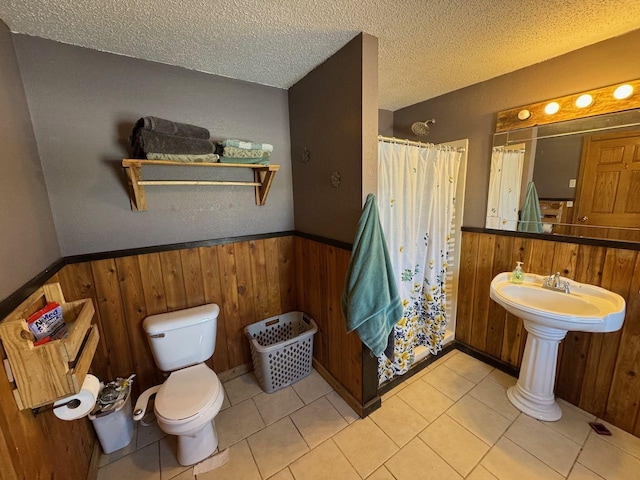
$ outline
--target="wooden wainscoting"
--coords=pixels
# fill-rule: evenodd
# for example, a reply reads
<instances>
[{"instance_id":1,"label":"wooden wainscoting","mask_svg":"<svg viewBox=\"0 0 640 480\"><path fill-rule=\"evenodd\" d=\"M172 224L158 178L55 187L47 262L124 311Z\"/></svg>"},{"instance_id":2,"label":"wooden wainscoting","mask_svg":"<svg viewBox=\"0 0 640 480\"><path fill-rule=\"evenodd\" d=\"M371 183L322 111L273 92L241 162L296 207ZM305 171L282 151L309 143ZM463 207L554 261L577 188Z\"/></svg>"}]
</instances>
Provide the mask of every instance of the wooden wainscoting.
<instances>
[{"instance_id":1,"label":"wooden wainscoting","mask_svg":"<svg viewBox=\"0 0 640 480\"><path fill-rule=\"evenodd\" d=\"M362 406L362 375L362 344L356 333L347 334L345 321L341 313L340 300L351 252L342 248L314 241L306 238L296 237L295 242L296 261L297 297L299 308L313 317L318 324L319 330L315 337L314 350L314 359L335 378L358 403Z\"/></svg>"},{"instance_id":2,"label":"wooden wainscoting","mask_svg":"<svg viewBox=\"0 0 640 480\"><path fill-rule=\"evenodd\" d=\"M156 369L141 323L146 316L212 302L222 306L218 322L216 351L209 364L217 371L240 370L251 363L248 343L242 332L245 325L288 311L301 310L311 315L319 325L315 346L314 364L341 395L360 412L362 403L362 345L356 334L347 334L340 308L340 297L350 255L349 250L312 240L287 235L278 237L112 258L68 264L46 282L60 282L67 301L91 297L96 308L95 320L100 330L100 341L90 370L103 381L135 373L134 396L163 380L162 374ZM9 479L86 479L96 439L87 419L64 423L48 411L34 416L30 410L18 411L5 375L0 375L0 476Z\"/></svg>"},{"instance_id":3,"label":"wooden wainscoting","mask_svg":"<svg viewBox=\"0 0 640 480\"><path fill-rule=\"evenodd\" d=\"M293 236L279 237L137 255L71 264L67 265L49 281L59 281L67 299L92 298L96 307L96 320L101 331L101 341L91 369L102 380L126 376L133 372L137 375L134 385L137 393L163 381L162 374L156 369L141 323L149 315L216 302L221 308L217 331L216 351L209 363L216 372L222 372L251 362L249 346L243 332L244 326L277 314L297 309L294 243Z\"/></svg>"},{"instance_id":4,"label":"wooden wainscoting","mask_svg":"<svg viewBox=\"0 0 640 480\"><path fill-rule=\"evenodd\" d=\"M4 480L43 479L83 479L87 476L95 442L95 435L88 419L69 422L59 420L49 411L34 416L30 409L18 411L12 392L12 388L3 372L0 376L0 478Z\"/></svg>"},{"instance_id":5,"label":"wooden wainscoting","mask_svg":"<svg viewBox=\"0 0 640 480\"><path fill-rule=\"evenodd\" d=\"M560 346L556 390L558 396L640 437L640 274L640 256L636 251L482 233L463 232L456 337L459 341L517 367L521 364L526 337L521 319L508 313L489 298L490 281L498 273L512 270L516 261L523 261L523 269L527 272L545 275L559 271L562 275L580 282L602 286L623 296L628 304L625 322L621 331L605 334L570 332Z\"/></svg>"}]
</instances>

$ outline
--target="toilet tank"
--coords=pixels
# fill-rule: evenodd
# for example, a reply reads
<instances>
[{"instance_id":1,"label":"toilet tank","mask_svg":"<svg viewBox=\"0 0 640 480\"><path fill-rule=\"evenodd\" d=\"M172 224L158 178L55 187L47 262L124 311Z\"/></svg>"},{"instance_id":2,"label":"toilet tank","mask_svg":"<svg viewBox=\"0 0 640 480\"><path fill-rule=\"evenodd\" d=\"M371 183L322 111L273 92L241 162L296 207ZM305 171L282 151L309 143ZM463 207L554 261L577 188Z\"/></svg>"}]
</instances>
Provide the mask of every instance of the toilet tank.
<instances>
[{"instance_id":1,"label":"toilet tank","mask_svg":"<svg viewBox=\"0 0 640 480\"><path fill-rule=\"evenodd\" d=\"M219 307L214 303L201 306L150 316L143 321L143 328L146 333L156 365L163 371L168 372L203 362L210 358L213 354L215 349L217 320L219 313Z\"/></svg>"}]
</instances>

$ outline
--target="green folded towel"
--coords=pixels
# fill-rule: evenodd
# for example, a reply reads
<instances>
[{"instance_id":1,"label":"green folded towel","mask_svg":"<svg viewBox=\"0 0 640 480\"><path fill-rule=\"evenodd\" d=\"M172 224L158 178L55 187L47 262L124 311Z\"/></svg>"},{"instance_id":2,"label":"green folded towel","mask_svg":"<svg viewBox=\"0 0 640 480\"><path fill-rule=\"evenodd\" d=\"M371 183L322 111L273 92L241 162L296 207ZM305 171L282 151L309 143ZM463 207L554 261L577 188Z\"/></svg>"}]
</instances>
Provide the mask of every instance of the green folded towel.
<instances>
[{"instance_id":1,"label":"green folded towel","mask_svg":"<svg viewBox=\"0 0 640 480\"><path fill-rule=\"evenodd\" d=\"M374 195L369 193L361 216L349 263L343 292L341 298L342 311L347 321L347 331L356 330L362 341L377 357L385 351L389 336L394 326L402 317L403 310L384 236L380 223Z\"/></svg>"},{"instance_id":2,"label":"green folded towel","mask_svg":"<svg viewBox=\"0 0 640 480\"><path fill-rule=\"evenodd\" d=\"M146 154L147 159L152 160L158 160L189 163L217 163L220 157L216 154L177 154L155 153L150 152Z\"/></svg>"},{"instance_id":3,"label":"green folded towel","mask_svg":"<svg viewBox=\"0 0 640 480\"><path fill-rule=\"evenodd\" d=\"M518 231L524 232L543 233L543 227L541 221L542 217L539 200L535 186L533 182L529 182L524 204L521 213L520 220L518 224Z\"/></svg>"},{"instance_id":4,"label":"green folded towel","mask_svg":"<svg viewBox=\"0 0 640 480\"><path fill-rule=\"evenodd\" d=\"M235 147L224 147L223 152L223 156L237 158L270 158L270 152L263 150L251 150L243 149Z\"/></svg>"},{"instance_id":5,"label":"green folded towel","mask_svg":"<svg viewBox=\"0 0 640 480\"><path fill-rule=\"evenodd\" d=\"M273 145L264 143L258 143L243 141L232 139L228 139L221 142L223 147L233 147L250 150L264 150L268 152L273 152Z\"/></svg>"},{"instance_id":6,"label":"green folded towel","mask_svg":"<svg viewBox=\"0 0 640 480\"><path fill-rule=\"evenodd\" d=\"M266 165L270 165L270 158L248 158L228 157L222 156L219 160L220 163L243 164L253 164Z\"/></svg>"}]
</instances>

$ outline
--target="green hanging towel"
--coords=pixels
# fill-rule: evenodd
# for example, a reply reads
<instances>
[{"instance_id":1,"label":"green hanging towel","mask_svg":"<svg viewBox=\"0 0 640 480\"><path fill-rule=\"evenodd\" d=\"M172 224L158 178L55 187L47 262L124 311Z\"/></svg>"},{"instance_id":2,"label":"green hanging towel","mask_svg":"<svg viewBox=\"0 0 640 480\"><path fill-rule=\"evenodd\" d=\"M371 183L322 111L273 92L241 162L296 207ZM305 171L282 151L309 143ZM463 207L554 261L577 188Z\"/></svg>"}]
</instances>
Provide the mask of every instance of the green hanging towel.
<instances>
[{"instance_id":1,"label":"green hanging towel","mask_svg":"<svg viewBox=\"0 0 640 480\"><path fill-rule=\"evenodd\" d=\"M389 336L395 325L402 317L403 310L397 288L391 263L379 218L374 194L369 194L360 219L347 272L344 289L341 296L342 311L347 321L347 331L356 330L363 343L377 356L384 352L388 344Z\"/></svg>"},{"instance_id":2,"label":"green hanging towel","mask_svg":"<svg viewBox=\"0 0 640 480\"><path fill-rule=\"evenodd\" d=\"M524 232L543 233L543 228L541 220L542 217L538 195L535 186L533 182L529 182L525 200L521 213L520 220L518 224L518 231Z\"/></svg>"}]
</instances>

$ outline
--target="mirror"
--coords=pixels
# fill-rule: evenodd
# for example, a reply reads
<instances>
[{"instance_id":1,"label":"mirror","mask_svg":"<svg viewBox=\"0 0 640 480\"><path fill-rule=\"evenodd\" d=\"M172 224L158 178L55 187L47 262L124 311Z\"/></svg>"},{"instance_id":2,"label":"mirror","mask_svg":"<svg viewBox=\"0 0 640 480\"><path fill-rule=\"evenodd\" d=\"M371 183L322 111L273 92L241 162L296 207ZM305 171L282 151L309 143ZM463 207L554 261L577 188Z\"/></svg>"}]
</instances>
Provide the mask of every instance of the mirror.
<instances>
[{"instance_id":1,"label":"mirror","mask_svg":"<svg viewBox=\"0 0 640 480\"><path fill-rule=\"evenodd\" d=\"M523 231L640 242L640 109L494 134L487 212L486 228ZM538 198L530 192L531 199L527 203L528 187L532 181ZM535 211L538 207L540 212L540 222Z\"/></svg>"}]
</instances>

